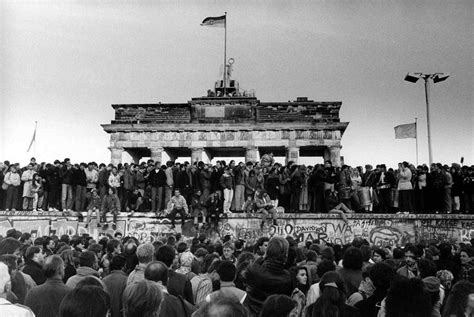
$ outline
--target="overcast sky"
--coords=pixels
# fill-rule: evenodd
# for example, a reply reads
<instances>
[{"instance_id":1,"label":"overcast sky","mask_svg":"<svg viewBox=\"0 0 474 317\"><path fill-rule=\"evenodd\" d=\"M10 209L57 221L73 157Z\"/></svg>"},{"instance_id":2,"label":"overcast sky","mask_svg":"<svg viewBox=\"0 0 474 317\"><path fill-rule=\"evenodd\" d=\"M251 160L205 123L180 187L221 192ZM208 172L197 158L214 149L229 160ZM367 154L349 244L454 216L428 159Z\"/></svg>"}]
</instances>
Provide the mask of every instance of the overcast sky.
<instances>
[{"instance_id":1,"label":"overcast sky","mask_svg":"<svg viewBox=\"0 0 474 317\"><path fill-rule=\"evenodd\" d=\"M193 97L204 95L218 77L223 58L224 29L200 27L200 23L206 16L218 16L228 12L228 57L235 58L234 77L244 89L254 89L260 101L288 101L302 95L317 101L342 101L341 121L351 122L342 139L342 154L349 165L386 163L391 166L404 159L415 163L415 139L394 139L394 126L419 120L419 163L428 162L425 99L423 81L413 84L403 81L408 71L451 73L450 79L431 86L431 122L434 160L450 164L464 157L467 164L474 164L473 63L473 1L388 1L85 1L22 1L0 0L0 160L26 163L35 151L26 152L34 130L34 122L39 121L35 154L38 160L50 162L69 157L75 162L86 161L110 162L109 138L100 125L112 121L114 114L111 104L128 103L186 102Z\"/></svg>"}]
</instances>

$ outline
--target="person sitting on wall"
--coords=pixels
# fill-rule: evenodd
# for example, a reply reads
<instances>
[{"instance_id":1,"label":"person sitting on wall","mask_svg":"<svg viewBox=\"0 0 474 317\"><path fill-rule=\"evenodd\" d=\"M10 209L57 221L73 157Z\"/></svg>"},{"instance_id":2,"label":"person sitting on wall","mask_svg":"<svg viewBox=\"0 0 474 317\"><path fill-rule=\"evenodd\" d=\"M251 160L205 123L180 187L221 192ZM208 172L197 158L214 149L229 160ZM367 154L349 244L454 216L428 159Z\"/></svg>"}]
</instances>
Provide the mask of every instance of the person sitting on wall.
<instances>
[{"instance_id":1,"label":"person sitting on wall","mask_svg":"<svg viewBox=\"0 0 474 317\"><path fill-rule=\"evenodd\" d=\"M256 209L255 201L252 196L248 196L247 199L243 205L242 210L246 213L252 214L250 213L255 213Z\"/></svg>"},{"instance_id":2,"label":"person sitting on wall","mask_svg":"<svg viewBox=\"0 0 474 317\"><path fill-rule=\"evenodd\" d=\"M174 195L170 200L168 204L168 208L167 209L169 213L171 222L171 229L175 228L175 217L178 212L181 216L181 225L184 226L186 215L188 212L188 206L184 197L180 194L180 190L179 189L175 189L174 191Z\"/></svg>"},{"instance_id":3,"label":"person sitting on wall","mask_svg":"<svg viewBox=\"0 0 474 317\"><path fill-rule=\"evenodd\" d=\"M223 210L221 201L219 199L219 193L217 192L213 192L209 197L207 201L207 212L209 219L209 224L215 226L213 227L217 228L219 220Z\"/></svg>"},{"instance_id":4,"label":"person sitting on wall","mask_svg":"<svg viewBox=\"0 0 474 317\"><path fill-rule=\"evenodd\" d=\"M135 211L140 211L140 207L142 206L143 202L142 194L141 193L138 188L139 187L135 187L133 191L129 193L127 209L130 210L130 214L127 216L132 217Z\"/></svg>"},{"instance_id":5,"label":"person sitting on wall","mask_svg":"<svg viewBox=\"0 0 474 317\"><path fill-rule=\"evenodd\" d=\"M277 211L273 205L270 198L266 192L262 190L258 189L257 189L255 193L255 204L257 209L257 213L261 213L263 215L263 219L261 223L261 227L262 229L268 216L271 215L273 220L273 225L277 225Z\"/></svg>"},{"instance_id":6,"label":"person sitting on wall","mask_svg":"<svg viewBox=\"0 0 474 317\"><path fill-rule=\"evenodd\" d=\"M337 191L332 190L326 199L328 213L332 213L339 214L344 222L348 222L347 217L346 219L345 213L354 213L354 211L350 209L342 202L341 203Z\"/></svg>"},{"instance_id":7,"label":"person sitting on wall","mask_svg":"<svg viewBox=\"0 0 474 317\"><path fill-rule=\"evenodd\" d=\"M199 225L198 218L201 213L202 217L202 225L206 224L207 208L207 199L209 198L204 196L206 195L202 195L200 189L196 190L192 198L191 204L193 213L192 214L194 218L194 224L198 229Z\"/></svg>"},{"instance_id":8,"label":"person sitting on wall","mask_svg":"<svg viewBox=\"0 0 474 317\"><path fill-rule=\"evenodd\" d=\"M85 228L88 228L89 222L90 224L91 217L94 211L95 211L97 220L97 227L101 227L100 218L101 198L98 193L97 189L93 188L92 190L91 188L91 199L88 206L87 207L87 218L85 226Z\"/></svg>"},{"instance_id":9,"label":"person sitting on wall","mask_svg":"<svg viewBox=\"0 0 474 317\"><path fill-rule=\"evenodd\" d=\"M113 215L113 228L115 231L117 222L117 216L120 212L121 210L121 206L120 201L116 193L117 193L115 188L111 186L108 190L108 194L103 198L101 206L101 212L102 220L105 224L104 227L108 227L108 224L106 222L106 216L107 212L111 212Z\"/></svg>"}]
</instances>

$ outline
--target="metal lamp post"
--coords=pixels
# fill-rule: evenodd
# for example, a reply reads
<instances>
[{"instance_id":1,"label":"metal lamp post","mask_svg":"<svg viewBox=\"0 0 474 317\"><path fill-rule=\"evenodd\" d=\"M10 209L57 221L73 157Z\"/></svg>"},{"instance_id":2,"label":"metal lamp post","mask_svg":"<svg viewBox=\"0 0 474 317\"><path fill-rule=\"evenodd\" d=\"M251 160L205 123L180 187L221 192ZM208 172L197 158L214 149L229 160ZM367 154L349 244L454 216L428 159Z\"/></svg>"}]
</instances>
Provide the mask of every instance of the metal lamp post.
<instances>
[{"instance_id":1,"label":"metal lamp post","mask_svg":"<svg viewBox=\"0 0 474 317\"><path fill-rule=\"evenodd\" d=\"M430 115L429 106L430 90L429 79L433 79L433 83L437 83L446 80L449 76L449 74L441 73L426 74L424 73L408 73L405 78L405 81L416 83L420 78L424 79L425 83L425 95L426 101L427 123L427 134L428 140L429 162L430 167L433 162L432 148L431 141Z\"/></svg>"}]
</instances>

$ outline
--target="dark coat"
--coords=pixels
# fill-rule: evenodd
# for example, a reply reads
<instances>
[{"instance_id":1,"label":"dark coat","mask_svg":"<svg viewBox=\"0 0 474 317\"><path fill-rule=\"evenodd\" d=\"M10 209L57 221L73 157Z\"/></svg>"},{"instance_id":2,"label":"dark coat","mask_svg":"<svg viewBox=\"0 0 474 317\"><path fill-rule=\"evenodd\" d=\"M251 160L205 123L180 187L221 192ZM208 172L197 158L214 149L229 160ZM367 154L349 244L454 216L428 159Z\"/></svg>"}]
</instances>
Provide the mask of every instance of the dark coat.
<instances>
[{"instance_id":1,"label":"dark coat","mask_svg":"<svg viewBox=\"0 0 474 317\"><path fill-rule=\"evenodd\" d=\"M378 290L376 289L372 295L373 296L371 296L356 303L355 306L359 311L362 316L373 317L377 317L378 313L380 309L380 304L387 294L388 293L384 290Z\"/></svg>"},{"instance_id":2,"label":"dark coat","mask_svg":"<svg viewBox=\"0 0 474 317\"><path fill-rule=\"evenodd\" d=\"M46 281L46 277L44 275L41 265L32 260L27 260L23 269L23 273L30 275L37 285L41 285L42 284Z\"/></svg>"},{"instance_id":3,"label":"dark coat","mask_svg":"<svg viewBox=\"0 0 474 317\"><path fill-rule=\"evenodd\" d=\"M193 305L192 305L181 297L172 295L165 292L163 300L160 309L159 317L186 317L191 316L195 309Z\"/></svg>"},{"instance_id":4,"label":"dark coat","mask_svg":"<svg viewBox=\"0 0 474 317\"><path fill-rule=\"evenodd\" d=\"M292 292L292 284L290 274L288 270L284 269L284 264L273 260L265 260L262 264L254 263L248 269L245 276L245 280L247 283L247 296L245 302L246 305L253 314L258 315L262 308L263 303L269 295L280 294L290 296Z\"/></svg>"},{"instance_id":5,"label":"dark coat","mask_svg":"<svg viewBox=\"0 0 474 317\"><path fill-rule=\"evenodd\" d=\"M61 279L52 279L47 280L44 284L32 288L28 293L25 300L25 305L29 307L33 311L37 317L52 317L59 316L59 308L62 300L72 289L64 284Z\"/></svg>"},{"instance_id":6,"label":"dark coat","mask_svg":"<svg viewBox=\"0 0 474 317\"><path fill-rule=\"evenodd\" d=\"M114 270L102 280L105 286L106 290L110 296L111 304L111 317L119 317L123 316L123 307L122 296L127 284L127 276L124 271L118 270Z\"/></svg>"},{"instance_id":7,"label":"dark coat","mask_svg":"<svg viewBox=\"0 0 474 317\"><path fill-rule=\"evenodd\" d=\"M357 308L344 304L343 309L343 314L341 314L342 316L347 317L361 317L361 316L365 317L365 315L361 315ZM307 311L306 316L312 316L315 304L314 302L313 304L309 305Z\"/></svg>"},{"instance_id":8,"label":"dark coat","mask_svg":"<svg viewBox=\"0 0 474 317\"><path fill-rule=\"evenodd\" d=\"M194 306L194 301L191 283L188 278L184 275L176 272L172 270L169 270L168 280L167 285L168 292L172 295L176 296L180 296L186 300Z\"/></svg>"}]
</instances>

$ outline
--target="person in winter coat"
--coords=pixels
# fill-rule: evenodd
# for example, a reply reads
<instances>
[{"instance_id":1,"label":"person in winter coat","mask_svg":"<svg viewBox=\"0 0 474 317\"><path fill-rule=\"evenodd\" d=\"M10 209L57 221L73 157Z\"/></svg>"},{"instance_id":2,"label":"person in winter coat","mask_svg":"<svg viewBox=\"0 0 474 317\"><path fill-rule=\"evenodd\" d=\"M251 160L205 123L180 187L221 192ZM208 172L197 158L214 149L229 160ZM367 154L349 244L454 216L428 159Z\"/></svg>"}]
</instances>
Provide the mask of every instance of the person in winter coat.
<instances>
[{"instance_id":1,"label":"person in winter coat","mask_svg":"<svg viewBox=\"0 0 474 317\"><path fill-rule=\"evenodd\" d=\"M96 212L97 224L98 228L99 227L101 226L100 219L100 213L101 205L102 201L97 191L95 188L91 190L91 195L92 195L89 203L87 207L87 218L85 228L87 228L90 222L91 218L92 215L94 211Z\"/></svg>"},{"instance_id":2,"label":"person in winter coat","mask_svg":"<svg viewBox=\"0 0 474 317\"><path fill-rule=\"evenodd\" d=\"M29 163L31 164L28 164L27 170L24 171L21 176L21 181L24 182L23 189L23 210L28 210L33 204L34 194L32 191L33 181L34 175L35 173L33 164Z\"/></svg>"},{"instance_id":3,"label":"person in winter coat","mask_svg":"<svg viewBox=\"0 0 474 317\"><path fill-rule=\"evenodd\" d=\"M8 171L5 175L4 182L7 186L6 193L6 201L5 210L7 211L11 210L16 211L15 207L18 199L18 189L21 183L21 179L14 165L10 165Z\"/></svg>"},{"instance_id":4,"label":"person in winter coat","mask_svg":"<svg viewBox=\"0 0 474 317\"><path fill-rule=\"evenodd\" d=\"M287 240L281 237L273 237L270 241L263 262L259 263L253 263L248 269L245 277L247 282L247 294L246 305L252 315L258 315L262 309L263 302L271 295L280 294L290 296L292 292L292 286L290 273L284 268L288 257L289 244Z\"/></svg>"},{"instance_id":5,"label":"person in winter coat","mask_svg":"<svg viewBox=\"0 0 474 317\"><path fill-rule=\"evenodd\" d=\"M112 187L108 189L108 194L103 198L100 210L101 210L102 221L105 223L105 227L109 226L106 222L106 214L110 211L113 215L113 228L115 231L117 222L117 217L121 210L120 207L120 201L116 193L116 189Z\"/></svg>"}]
</instances>

